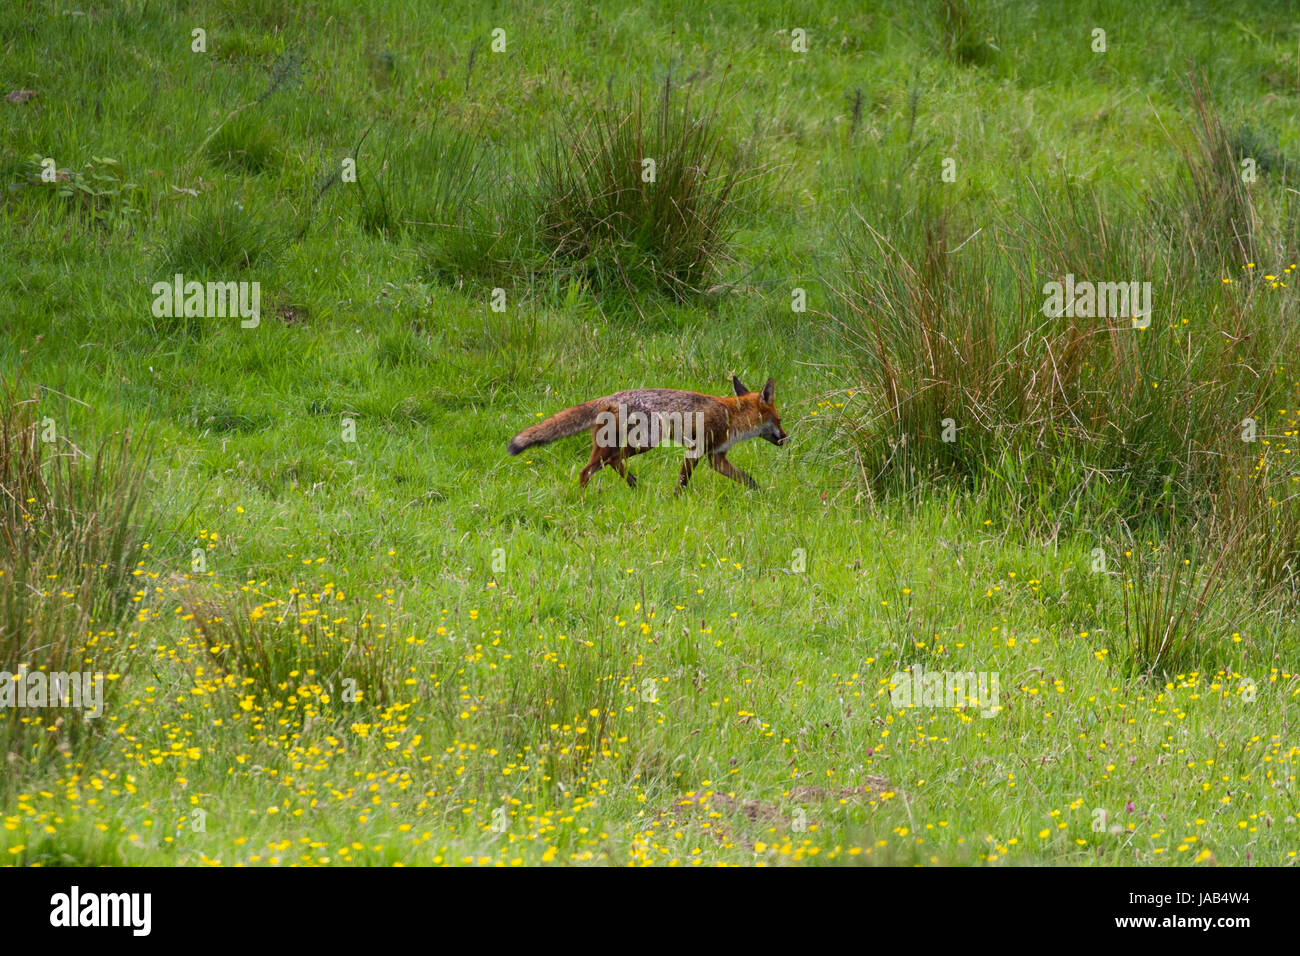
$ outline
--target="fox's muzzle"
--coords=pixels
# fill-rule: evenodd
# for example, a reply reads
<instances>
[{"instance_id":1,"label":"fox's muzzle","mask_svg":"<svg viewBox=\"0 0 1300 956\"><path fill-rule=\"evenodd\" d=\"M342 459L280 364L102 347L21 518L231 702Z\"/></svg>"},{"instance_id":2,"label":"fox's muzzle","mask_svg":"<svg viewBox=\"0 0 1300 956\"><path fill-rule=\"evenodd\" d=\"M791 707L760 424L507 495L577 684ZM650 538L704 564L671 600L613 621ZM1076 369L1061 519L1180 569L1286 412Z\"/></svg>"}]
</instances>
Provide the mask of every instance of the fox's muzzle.
<instances>
[{"instance_id":1,"label":"fox's muzzle","mask_svg":"<svg viewBox=\"0 0 1300 956\"><path fill-rule=\"evenodd\" d=\"M775 435L766 436L768 441L779 447L785 445L788 441L788 435L782 431L778 431Z\"/></svg>"}]
</instances>

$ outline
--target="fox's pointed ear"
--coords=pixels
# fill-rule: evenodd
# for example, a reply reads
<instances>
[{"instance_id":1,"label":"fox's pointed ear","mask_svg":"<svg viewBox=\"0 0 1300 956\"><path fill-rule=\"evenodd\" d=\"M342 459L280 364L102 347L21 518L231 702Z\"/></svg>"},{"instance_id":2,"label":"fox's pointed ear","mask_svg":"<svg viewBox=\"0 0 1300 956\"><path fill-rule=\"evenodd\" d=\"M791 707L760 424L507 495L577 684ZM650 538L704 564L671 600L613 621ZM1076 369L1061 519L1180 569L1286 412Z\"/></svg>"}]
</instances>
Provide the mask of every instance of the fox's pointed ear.
<instances>
[{"instance_id":1,"label":"fox's pointed ear","mask_svg":"<svg viewBox=\"0 0 1300 956\"><path fill-rule=\"evenodd\" d=\"M761 395L762 401L766 404L772 404L774 399L775 384L773 378L769 378L764 385Z\"/></svg>"},{"instance_id":2,"label":"fox's pointed ear","mask_svg":"<svg viewBox=\"0 0 1300 956\"><path fill-rule=\"evenodd\" d=\"M735 395L739 396L743 396L749 393L750 390L745 387L739 379L738 376L733 375L733 379L732 382Z\"/></svg>"}]
</instances>

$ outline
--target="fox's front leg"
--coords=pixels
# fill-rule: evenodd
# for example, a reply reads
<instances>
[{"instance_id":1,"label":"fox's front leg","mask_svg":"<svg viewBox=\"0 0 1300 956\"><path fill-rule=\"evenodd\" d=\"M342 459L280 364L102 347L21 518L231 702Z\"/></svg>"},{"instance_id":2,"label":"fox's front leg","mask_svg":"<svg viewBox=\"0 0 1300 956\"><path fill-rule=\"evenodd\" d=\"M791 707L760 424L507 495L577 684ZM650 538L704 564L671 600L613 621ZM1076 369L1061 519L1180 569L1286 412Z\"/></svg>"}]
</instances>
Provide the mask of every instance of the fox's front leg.
<instances>
[{"instance_id":1,"label":"fox's front leg","mask_svg":"<svg viewBox=\"0 0 1300 956\"><path fill-rule=\"evenodd\" d=\"M749 475L729 462L724 453L710 455L710 461L711 467L721 474L751 489L758 489L757 482Z\"/></svg>"}]
</instances>

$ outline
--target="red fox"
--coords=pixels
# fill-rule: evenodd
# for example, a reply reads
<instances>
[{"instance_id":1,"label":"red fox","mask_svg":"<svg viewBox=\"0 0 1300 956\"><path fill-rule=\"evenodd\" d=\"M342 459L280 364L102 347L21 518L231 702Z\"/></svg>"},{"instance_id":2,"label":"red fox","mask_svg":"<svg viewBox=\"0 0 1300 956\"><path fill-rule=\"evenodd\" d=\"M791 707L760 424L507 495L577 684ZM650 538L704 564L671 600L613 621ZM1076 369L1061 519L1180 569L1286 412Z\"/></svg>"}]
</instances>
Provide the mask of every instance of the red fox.
<instances>
[{"instance_id":1,"label":"red fox","mask_svg":"<svg viewBox=\"0 0 1300 956\"><path fill-rule=\"evenodd\" d=\"M759 436L780 447L788 441L774 404L774 380L769 378L760 393L751 392L733 375L734 396L716 397L690 391L667 389L628 390L573 406L515 435L507 447L512 456L528 448L591 430L593 439L591 458L579 476L580 487L585 488L592 475L607 465L615 469L630 487L636 488L636 479L627 471L626 460L669 439L683 444L688 452L679 476L678 491L684 490L700 457L707 456L712 469L750 488L758 487L753 478L727 461L726 454L736 444Z\"/></svg>"}]
</instances>

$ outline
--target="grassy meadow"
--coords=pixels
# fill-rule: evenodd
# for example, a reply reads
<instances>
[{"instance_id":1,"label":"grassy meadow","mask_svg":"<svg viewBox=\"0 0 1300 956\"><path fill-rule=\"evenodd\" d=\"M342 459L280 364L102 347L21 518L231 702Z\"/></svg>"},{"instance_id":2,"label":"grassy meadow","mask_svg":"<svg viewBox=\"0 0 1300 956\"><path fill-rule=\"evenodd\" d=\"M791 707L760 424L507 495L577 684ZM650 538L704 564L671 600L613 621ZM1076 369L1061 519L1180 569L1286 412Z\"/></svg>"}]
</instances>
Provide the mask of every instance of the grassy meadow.
<instances>
[{"instance_id":1,"label":"grassy meadow","mask_svg":"<svg viewBox=\"0 0 1300 956\"><path fill-rule=\"evenodd\" d=\"M15 0L0 17L0 671L101 674L102 711L8 705L0 716L0 862L23 865L1285 865L1300 851L1300 304L1300 18L1287 2L949 1L735 5L278 0L66 4ZM730 454L761 486L752 492L704 467L675 495L680 448L634 458L635 491L606 470L578 491L590 441L580 436L507 456L511 435L571 405L628 388L680 388L727 396L733 373L755 390L772 376L788 446L748 441ZM1045 313L1047 284L1150 282L1148 316ZM259 283L258 321L159 307L155 283ZM926 674L993 677L997 690L915 695Z\"/></svg>"}]
</instances>

